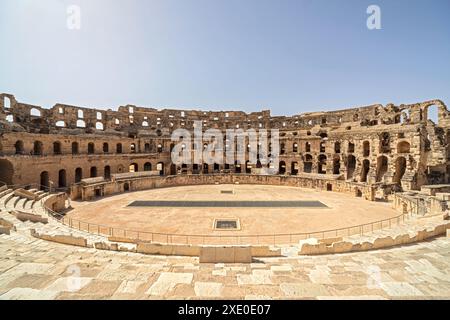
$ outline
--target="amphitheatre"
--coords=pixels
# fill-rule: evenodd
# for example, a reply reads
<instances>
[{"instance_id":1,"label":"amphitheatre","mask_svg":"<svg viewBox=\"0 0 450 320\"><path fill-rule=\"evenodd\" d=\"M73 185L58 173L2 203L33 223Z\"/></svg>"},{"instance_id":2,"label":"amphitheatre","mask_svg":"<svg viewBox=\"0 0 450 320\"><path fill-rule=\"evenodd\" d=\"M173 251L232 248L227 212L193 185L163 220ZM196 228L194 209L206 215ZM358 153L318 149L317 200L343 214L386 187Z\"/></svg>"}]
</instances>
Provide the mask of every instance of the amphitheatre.
<instances>
[{"instance_id":1,"label":"amphitheatre","mask_svg":"<svg viewBox=\"0 0 450 320\"><path fill-rule=\"evenodd\" d=\"M207 298L267 299L278 298L450 298L450 220L448 216L450 199L450 113L443 101L437 100L408 104L380 104L289 116L272 116L269 110L259 112L158 109L128 105L106 110L61 104L48 108L19 102L14 95L0 93L0 299ZM194 130L194 121L201 121L204 129L232 129L279 130L279 159L275 166L276 172L266 173L271 164L253 163L245 149L245 161L173 164L171 154L174 144L170 136L177 129ZM74 288L67 285L74 276L79 280ZM223 139L226 147L235 142Z\"/></svg>"}]
</instances>

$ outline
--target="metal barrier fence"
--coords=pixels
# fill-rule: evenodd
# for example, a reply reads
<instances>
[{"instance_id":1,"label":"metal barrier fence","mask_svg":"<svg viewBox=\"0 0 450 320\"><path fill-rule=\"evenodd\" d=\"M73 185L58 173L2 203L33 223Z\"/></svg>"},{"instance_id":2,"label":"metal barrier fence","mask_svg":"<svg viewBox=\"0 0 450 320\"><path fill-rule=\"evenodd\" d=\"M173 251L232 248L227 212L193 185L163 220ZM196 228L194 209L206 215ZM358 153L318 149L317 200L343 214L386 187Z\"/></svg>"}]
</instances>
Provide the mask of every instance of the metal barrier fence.
<instances>
[{"instance_id":1,"label":"metal barrier fence","mask_svg":"<svg viewBox=\"0 0 450 320\"><path fill-rule=\"evenodd\" d=\"M324 239L367 234L377 230L386 229L404 222L411 214L405 213L398 216L369 223L342 228L312 232L282 234L260 235L205 235L183 234L172 234L153 232L142 230L134 230L114 227L87 222L67 217L48 208L42 202L42 205L49 215L54 217L61 223L71 228L90 233L110 237L124 238L130 240L146 241L165 244L181 244L204 245L283 245L294 244L309 238Z\"/></svg>"}]
</instances>

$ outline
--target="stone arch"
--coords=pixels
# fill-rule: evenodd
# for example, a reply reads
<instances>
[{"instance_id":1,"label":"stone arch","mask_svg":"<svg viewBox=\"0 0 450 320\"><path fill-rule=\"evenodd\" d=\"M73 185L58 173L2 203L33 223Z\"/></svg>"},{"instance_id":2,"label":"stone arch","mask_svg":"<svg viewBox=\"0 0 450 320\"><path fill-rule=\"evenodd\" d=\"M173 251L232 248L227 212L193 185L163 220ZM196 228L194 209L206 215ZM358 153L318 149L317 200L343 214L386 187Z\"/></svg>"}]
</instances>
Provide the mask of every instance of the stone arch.
<instances>
[{"instance_id":1,"label":"stone arch","mask_svg":"<svg viewBox=\"0 0 450 320\"><path fill-rule=\"evenodd\" d=\"M353 177L356 166L356 160L355 156L351 155L349 155L347 159L347 179L352 179Z\"/></svg>"},{"instance_id":2,"label":"stone arch","mask_svg":"<svg viewBox=\"0 0 450 320\"><path fill-rule=\"evenodd\" d=\"M50 187L49 174L47 171L42 171L40 175L40 190L44 190L45 191L49 190Z\"/></svg>"},{"instance_id":3,"label":"stone arch","mask_svg":"<svg viewBox=\"0 0 450 320\"><path fill-rule=\"evenodd\" d=\"M144 171L150 171L152 170L152 166L150 162L146 162L144 165Z\"/></svg>"},{"instance_id":4,"label":"stone arch","mask_svg":"<svg viewBox=\"0 0 450 320\"><path fill-rule=\"evenodd\" d=\"M90 177L93 178L97 177L97 167L93 166L95 167L91 167L90 170Z\"/></svg>"},{"instance_id":5,"label":"stone arch","mask_svg":"<svg viewBox=\"0 0 450 320\"><path fill-rule=\"evenodd\" d=\"M133 163L129 165L129 172L138 172L139 170L138 165L137 163Z\"/></svg>"},{"instance_id":6,"label":"stone arch","mask_svg":"<svg viewBox=\"0 0 450 320\"><path fill-rule=\"evenodd\" d=\"M64 169L60 169L58 175L58 188L65 188L67 187L67 183L66 170Z\"/></svg>"},{"instance_id":7,"label":"stone arch","mask_svg":"<svg viewBox=\"0 0 450 320\"><path fill-rule=\"evenodd\" d=\"M94 154L95 152L95 147L94 143L90 142L88 145L88 154Z\"/></svg>"},{"instance_id":8,"label":"stone arch","mask_svg":"<svg viewBox=\"0 0 450 320\"><path fill-rule=\"evenodd\" d=\"M96 122L96 129L99 130L104 130L104 126L103 123L99 122Z\"/></svg>"},{"instance_id":9,"label":"stone arch","mask_svg":"<svg viewBox=\"0 0 450 320\"><path fill-rule=\"evenodd\" d=\"M241 169L242 171L241 167L240 162L236 160L235 163L234 168L235 166L235 173L241 173Z\"/></svg>"},{"instance_id":10,"label":"stone arch","mask_svg":"<svg viewBox=\"0 0 450 320\"><path fill-rule=\"evenodd\" d=\"M43 145L41 141L36 141L34 142L33 153L35 155L43 155Z\"/></svg>"},{"instance_id":11,"label":"stone arch","mask_svg":"<svg viewBox=\"0 0 450 320\"><path fill-rule=\"evenodd\" d=\"M82 172L82 168L76 168L75 173L75 183L80 183L83 178Z\"/></svg>"},{"instance_id":12,"label":"stone arch","mask_svg":"<svg viewBox=\"0 0 450 320\"><path fill-rule=\"evenodd\" d=\"M423 108L423 115L428 123L428 121L432 121L435 125L439 125L439 108L436 104L432 104Z\"/></svg>"},{"instance_id":13,"label":"stone arch","mask_svg":"<svg viewBox=\"0 0 450 320\"><path fill-rule=\"evenodd\" d=\"M336 143L335 141L335 145L334 147L335 153L339 154L340 152L341 154L341 144L338 140Z\"/></svg>"},{"instance_id":14,"label":"stone arch","mask_svg":"<svg viewBox=\"0 0 450 320\"><path fill-rule=\"evenodd\" d=\"M303 171L306 173L311 173L312 171L312 167L313 159L311 155L307 154L306 156L305 154L304 167Z\"/></svg>"},{"instance_id":15,"label":"stone arch","mask_svg":"<svg viewBox=\"0 0 450 320\"><path fill-rule=\"evenodd\" d=\"M410 146L409 142L406 141L402 141L397 144L397 153L410 153Z\"/></svg>"},{"instance_id":16,"label":"stone arch","mask_svg":"<svg viewBox=\"0 0 450 320\"><path fill-rule=\"evenodd\" d=\"M36 117L40 117L41 115L41 111L35 108L32 108L30 111L30 115Z\"/></svg>"},{"instance_id":17,"label":"stone arch","mask_svg":"<svg viewBox=\"0 0 450 320\"><path fill-rule=\"evenodd\" d=\"M306 142L305 145L305 152L311 152L311 143L310 142Z\"/></svg>"},{"instance_id":18,"label":"stone arch","mask_svg":"<svg viewBox=\"0 0 450 320\"><path fill-rule=\"evenodd\" d=\"M379 156L377 159L377 165L376 178L376 182L380 182L382 181L384 176L388 170L388 158L385 156Z\"/></svg>"},{"instance_id":19,"label":"stone arch","mask_svg":"<svg viewBox=\"0 0 450 320\"><path fill-rule=\"evenodd\" d=\"M279 164L279 174L282 175L286 174L286 165L285 161L280 161Z\"/></svg>"},{"instance_id":20,"label":"stone arch","mask_svg":"<svg viewBox=\"0 0 450 320\"><path fill-rule=\"evenodd\" d=\"M398 157L395 162L395 171L393 179L393 182L401 185L401 180L403 177L406 171L406 158L401 156L402 157Z\"/></svg>"},{"instance_id":21,"label":"stone arch","mask_svg":"<svg viewBox=\"0 0 450 320\"><path fill-rule=\"evenodd\" d=\"M298 163L297 161L293 161L292 163L291 161L291 175L297 175L299 170L298 169Z\"/></svg>"},{"instance_id":22,"label":"stone arch","mask_svg":"<svg viewBox=\"0 0 450 320\"><path fill-rule=\"evenodd\" d=\"M335 156L333 159L333 174L340 174L340 158L339 156Z\"/></svg>"},{"instance_id":23,"label":"stone arch","mask_svg":"<svg viewBox=\"0 0 450 320\"><path fill-rule=\"evenodd\" d=\"M0 181L8 185L12 185L14 172L13 164L9 161L5 159L0 159Z\"/></svg>"},{"instance_id":24,"label":"stone arch","mask_svg":"<svg viewBox=\"0 0 450 320\"><path fill-rule=\"evenodd\" d=\"M86 124L84 120L77 120L76 125L78 128L85 128L86 126Z\"/></svg>"},{"instance_id":25,"label":"stone arch","mask_svg":"<svg viewBox=\"0 0 450 320\"><path fill-rule=\"evenodd\" d=\"M363 157L369 157L370 155L370 142L368 141L364 141L363 144Z\"/></svg>"},{"instance_id":26,"label":"stone arch","mask_svg":"<svg viewBox=\"0 0 450 320\"><path fill-rule=\"evenodd\" d=\"M370 161L368 159L364 159L362 163L361 174L360 181L363 182L367 182L367 178L370 168Z\"/></svg>"},{"instance_id":27,"label":"stone arch","mask_svg":"<svg viewBox=\"0 0 450 320\"><path fill-rule=\"evenodd\" d=\"M159 171L160 176L163 176L164 174L164 164L163 162L159 162L158 164L157 162L157 168L156 166L157 171Z\"/></svg>"},{"instance_id":28,"label":"stone arch","mask_svg":"<svg viewBox=\"0 0 450 320\"><path fill-rule=\"evenodd\" d=\"M292 149L294 153L297 153L298 151L298 145L295 141L295 143L293 143L293 145Z\"/></svg>"},{"instance_id":29,"label":"stone arch","mask_svg":"<svg viewBox=\"0 0 450 320\"><path fill-rule=\"evenodd\" d=\"M72 142L72 154L74 155L79 154L79 146L78 142Z\"/></svg>"},{"instance_id":30,"label":"stone arch","mask_svg":"<svg viewBox=\"0 0 450 320\"><path fill-rule=\"evenodd\" d=\"M116 146L116 153L121 154L123 151L122 145L121 143L117 143Z\"/></svg>"},{"instance_id":31,"label":"stone arch","mask_svg":"<svg viewBox=\"0 0 450 320\"><path fill-rule=\"evenodd\" d=\"M53 153L57 155L60 155L62 153L62 149L61 142L59 141L55 141L53 144Z\"/></svg>"},{"instance_id":32,"label":"stone arch","mask_svg":"<svg viewBox=\"0 0 450 320\"><path fill-rule=\"evenodd\" d=\"M103 144L103 151L104 153L108 153L109 151L109 144L105 142Z\"/></svg>"},{"instance_id":33,"label":"stone arch","mask_svg":"<svg viewBox=\"0 0 450 320\"><path fill-rule=\"evenodd\" d=\"M319 155L318 158L318 164L317 169L318 174L324 174L328 173L326 171L327 163L327 159L326 155Z\"/></svg>"},{"instance_id":34,"label":"stone arch","mask_svg":"<svg viewBox=\"0 0 450 320\"><path fill-rule=\"evenodd\" d=\"M111 167L108 165L104 167L104 178L109 180L111 177Z\"/></svg>"},{"instance_id":35,"label":"stone arch","mask_svg":"<svg viewBox=\"0 0 450 320\"><path fill-rule=\"evenodd\" d=\"M3 106L6 110L7 109L11 108L11 99L9 97L5 96L4 97L4 101Z\"/></svg>"},{"instance_id":36,"label":"stone arch","mask_svg":"<svg viewBox=\"0 0 450 320\"><path fill-rule=\"evenodd\" d=\"M16 140L15 147L15 154L24 154L24 144L22 140L18 140L17 142Z\"/></svg>"}]
</instances>

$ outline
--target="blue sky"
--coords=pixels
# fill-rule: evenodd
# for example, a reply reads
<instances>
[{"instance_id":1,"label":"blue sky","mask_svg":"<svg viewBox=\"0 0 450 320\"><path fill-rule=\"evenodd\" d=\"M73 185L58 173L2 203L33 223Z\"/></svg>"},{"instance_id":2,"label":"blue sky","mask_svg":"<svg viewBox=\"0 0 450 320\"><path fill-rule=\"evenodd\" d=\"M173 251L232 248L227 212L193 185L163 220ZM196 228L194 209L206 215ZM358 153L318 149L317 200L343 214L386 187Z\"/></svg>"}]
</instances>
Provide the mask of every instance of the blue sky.
<instances>
[{"instance_id":1,"label":"blue sky","mask_svg":"<svg viewBox=\"0 0 450 320\"><path fill-rule=\"evenodd\" d=\"M273 115L290 115L312 111L330 110L376 103L411 103L438 98L450 105L450 3L446 0L278 0L38 0L0 0L0 92L14 93L19 101L50 107L58 102L90 107L112 108L129 103L147 107L213 110L243 110L248 112L271 108ZM366 9L372 3L381 7L382 30L368 30ZM81 31L68 30L66 9L71 3L81 7Z\"/></svg>"}]
</instances>

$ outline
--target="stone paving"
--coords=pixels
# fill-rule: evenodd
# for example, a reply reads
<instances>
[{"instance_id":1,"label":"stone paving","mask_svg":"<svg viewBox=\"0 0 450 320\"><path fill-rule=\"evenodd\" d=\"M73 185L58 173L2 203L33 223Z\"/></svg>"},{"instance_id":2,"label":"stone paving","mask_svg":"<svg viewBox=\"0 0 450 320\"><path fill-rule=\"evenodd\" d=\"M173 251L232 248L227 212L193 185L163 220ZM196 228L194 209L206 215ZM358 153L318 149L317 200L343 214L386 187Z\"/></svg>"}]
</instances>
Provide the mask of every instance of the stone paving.
<instances>
[{"instance_id":1,"label":"stone paving","mask_svg":"<svg viewBox=\"0 0 450 320\"><path fill-rule=\"evenodd\" d=\"M313 256L300 256L259 259L250 264L199 264L198 258L150 256L133 253L122 253L68 246L30 238L14 232L9 235L0 235L0 299L218 299L369 299L450 299L450 238L443 237L413 245L383 250L335 255Z\"/></svg>"}]
</instances>

